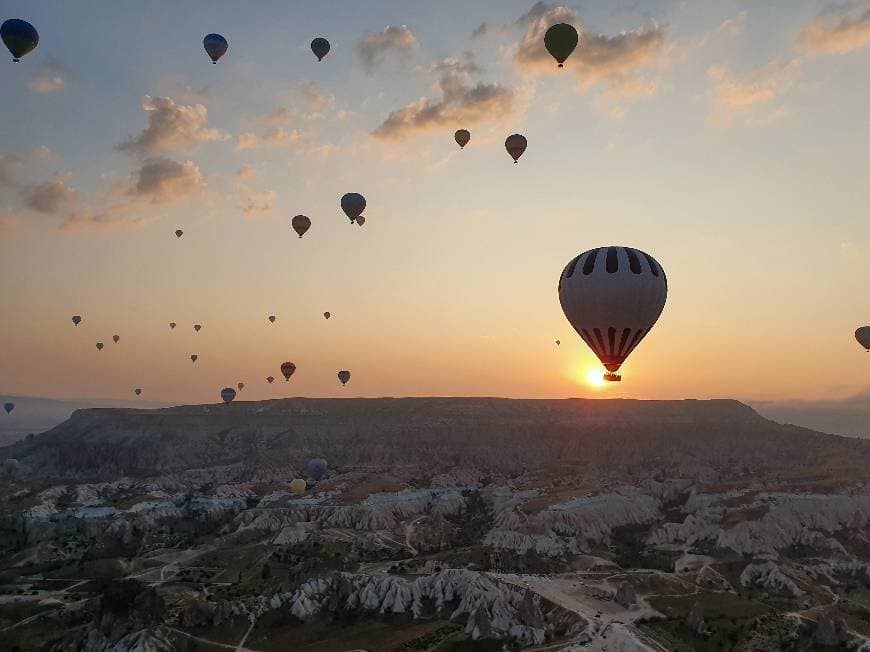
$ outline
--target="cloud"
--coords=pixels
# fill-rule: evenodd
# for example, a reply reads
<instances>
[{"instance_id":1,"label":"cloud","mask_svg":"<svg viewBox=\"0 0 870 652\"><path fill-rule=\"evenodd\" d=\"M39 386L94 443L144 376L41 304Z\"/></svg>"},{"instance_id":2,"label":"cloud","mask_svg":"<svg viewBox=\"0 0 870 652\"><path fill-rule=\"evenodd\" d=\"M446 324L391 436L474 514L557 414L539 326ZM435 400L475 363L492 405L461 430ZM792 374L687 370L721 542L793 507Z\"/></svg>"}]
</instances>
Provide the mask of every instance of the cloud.
<instances>
[{"instance_id":1,"label":"cloud","mask_svg":"<svg viewBox=\"0 0 870 652\"><path fill-rule=\"evenodd\" d=\"M275 127L268 130L259 136L251 132L246 132L239 135L235 150L242 151L259 147L267 147L276 149L281 148L286 148L295 145L299 145L310 141L311 137L307 132L298 129L286 130L282 127Z\"/></svg>"},{"instance_id":2,"label":"cloud","mask_svg":"<svg viewBox=\"0 0 870 652\"><path fill-rule=\"evenodd\" d=\"M71 76L70 70L58 60L53 57L43 64L28 84L30 91L39 94L46 94L56 92L62 90L66 85Z\"/></svg>"},{"instance_id":3,"label":"cloud","mask_svg":"<svg viewBox=\"0 0 870 652\"><path fill-rule=\"evenodd\" d=\"M269 213L273 210L273 203L277 194L273 191L264 191L249 196L246 203L242 208L243 213L246 218L250 218Z\"/></svg>"},{"instance_id":4,"label":"cloud","mask_svg":"<svg viewBox=\"0 0 870 652\"><path fill-rule=\"evenodd\" d=\"M240 151L250 149L256 146L258 141L256 134L249 132L245 132L240 134L239 134L235 150Z\"/></svg>"},{"instance_id":5,"label":"cloud","mask_svg":"<svg viewBox=\"0 0 870 652\"><path fill-rule=\"evenodd\" d=\"M799 76L802 63L797 59L786 61L775 59L768 63L740 74L731 74L727 67L721 64L712 66L708 69L708 78L715 83L712 90L712 112L707 122L718 125L729 125L735 118L742 117L747 124L767 124L785 115L784 108L778 107L761 116L752 112L760 109L764 109L789 91Z\"/></svg>"},{"instance_id":6,"label":"cloud","mask_svg":"<svg viewBox=\"0 0 870 652\"><path fill-rule=\"evenodd\" d=\"M22 158L19 154L13 153L8 153L4 154L0 154L0 187L5 186L16 186L15 175L15 171L22 163Z\"/></svg>"},{"instance_id":7,"label":"cloud","mask_svg":"<svg viewBox=\"0 0 870 652\"><path fill-rule=\"evenodd\" d=\"M96 209L92 207L84 207L69 214L66 219L58 228L61 232L101 231L123 231L139 229L154 221L154 217L131 216L132 212L141 209L140 202L122 202L113 204L101 209Z\"/></svg>"},{"instance_id":8,"label":"cloud","mask_svg":"<svg viewBox=\"0 0 870 652\"><path fill-rule=\"evenodd\" d=\"M393 112L371 133L377 138L390 141L402 140L422 133L444 129L454 129L456 125L470 126L484 121L509 115L515 110L516 92L512 89L496 83L471 83L470 70L477 70L476 66L465 64L454 59L445 59L431 66L430 71L440 73L438 84L441 98L434 100L424 96Z\"/></svg>"},{"instance_id":9,"label":"cloud","mask_svg":"<svg viewBox=\"0 0 870 652\"><path fill-rule=\"evenodd\" d=\"M202 176L198 167L191 161L180 163L164 157L153 157L145 160L140 169L133 173L132 183L127 192L131 196L136 196L150 199L154 203L170 203L186 196L199 189L203 184Z\"/></svg>"},{"instance_id":10,"label":"cloud","mask_svg":"<svg viewBox=\"0 0 870 652\"><path fill-rule=\"evenodd\" d=\"M145 96L142 107L148 115L148 125L139 135L124 142L117 146L118 150L139 155L148 155L163 150L179 148L210 141L226 140L231 137L217 129L206 128L208 116L206 107L202 104L188 105L178 105L170 97L161 97L153 98Z\"/></svg>"},{"instance_id":11,"label":"cloud","mask_svg":"<svg viewBox=\"0 0 870 652\"><path fill-rule=\"evenodd\" d=\"M27 207L42 213L51 214L59 212L63 207L76 200L76 190L68 185L71 178L69 173L56 174L41 184L28 188L25 192L25 203Z\"/></svg>"},{"instance_id":12,"label":"cloud","mask_svg":"<svg viewBox=\"0 0 870 652\"><path fill-rule=\"evenodd\" d=\"M183 75L176 73L171 73L161 77L156 84L156 88L160 94L178 98L184 102L195 103L201 103L211 99L213 94L210 86L206 85L198 87L194 87L187 83Z\"/></svg>"},{"instance_id":13,"label":"cloud","mask_svg":"<svg viewBox=\"0 0 870 652\"><path fill-rule=\"evenodd\" d=\"M830 11L840 19L832 23L821 16L816 17L802 29L797 38L797 45L800 50L810 55L827 54L845 54L861 49L870 45L870 7L859 13L854 13L850 5Z\"/></svg>"},{"instance_id":14,"label":"cloud","mask_svg":"<svg viewBox=\"0 0 870 652\"><path fill-rule=\"evenodd\" d=\"M324 111L333 110L336 104L335 96L329 92L313 80L305 80L298 85L299 94L301 95L303 105L308 112L320 116Z\"/></svg>"},{"instance_id":15,"label":"cloud","mask_svg":"<svg viewBox=\"0 0 870 652\"><path fill-rule=\"evenodd\" d=\"M14 212L5 212L0 214L0 235L8 235L16 231L20 228L21 222L20 216Z\"/></svg>"},{"instance_id":16,"label":"cloud","mask_svg":"<svg viewBox=\"0 0 870 652\"><path fill-rule=\"evenodd\" d=\"M405 25L396 26L390 25L380 32L368 32L363 35L356 48L361 61L365 69L371 73L391 53L396 53L406 55L415 49L417 45L417 41L411 29Z\"/></svg>"},{"instance_id":17,"label":"cloud","mask_svg":"<svg viewBox=\"0 0 870 652\"><path fill-rule=\"evenodd\" d=\"M255 172L254 168L249 165L245 165L240 168L234 173L234 179L240 182L250 178L254 176Z\"/></svg>"}]
</instances>

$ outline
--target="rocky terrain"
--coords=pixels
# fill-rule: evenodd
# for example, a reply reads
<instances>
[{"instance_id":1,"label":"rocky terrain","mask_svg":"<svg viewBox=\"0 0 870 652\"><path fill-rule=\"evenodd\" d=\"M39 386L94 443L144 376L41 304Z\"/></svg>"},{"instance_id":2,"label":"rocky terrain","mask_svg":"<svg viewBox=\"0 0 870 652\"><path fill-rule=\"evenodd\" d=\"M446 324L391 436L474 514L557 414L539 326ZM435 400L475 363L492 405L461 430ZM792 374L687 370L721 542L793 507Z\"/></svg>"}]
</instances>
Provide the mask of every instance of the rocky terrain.
<instances>
[{"instance_id":1,"label":"rocky terrain","mask_svg":"<svg viewBox=\"0 0 870 652\"><path fill-rule=\"evenodd\" d=\"M188 406L156 410L99 409L78 411L62 425L3 449L2 455L20 460L0 490L0 637L9 649L82 650L503 650L778 650L859 649L870 636L870 442L836 437L768 421L734 401L516 401L496 399L292 399L225 406ZM288 484L314 455L327 458L330 470L301 496L290 494Z\"/></svg>"}]
</instances>

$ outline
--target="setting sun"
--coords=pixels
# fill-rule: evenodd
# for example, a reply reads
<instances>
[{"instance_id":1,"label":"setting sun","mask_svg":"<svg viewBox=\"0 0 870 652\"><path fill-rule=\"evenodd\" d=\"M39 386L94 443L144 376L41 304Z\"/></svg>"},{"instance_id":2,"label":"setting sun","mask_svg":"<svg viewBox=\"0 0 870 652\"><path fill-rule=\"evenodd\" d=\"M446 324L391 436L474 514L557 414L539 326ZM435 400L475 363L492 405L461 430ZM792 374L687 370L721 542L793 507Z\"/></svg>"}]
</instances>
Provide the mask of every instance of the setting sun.
<instances>
[{"instance_id":1,"label":"setting sun","mask_svg":"<svg viewBox=\"0 0 870 652\"><path fill-rule=\"evenodd\" d=\"M585 381L590 387L600 388L606 385L603 376L603 372L599 369L592 368L585 372Z\"/></svg>"}]
</instances>

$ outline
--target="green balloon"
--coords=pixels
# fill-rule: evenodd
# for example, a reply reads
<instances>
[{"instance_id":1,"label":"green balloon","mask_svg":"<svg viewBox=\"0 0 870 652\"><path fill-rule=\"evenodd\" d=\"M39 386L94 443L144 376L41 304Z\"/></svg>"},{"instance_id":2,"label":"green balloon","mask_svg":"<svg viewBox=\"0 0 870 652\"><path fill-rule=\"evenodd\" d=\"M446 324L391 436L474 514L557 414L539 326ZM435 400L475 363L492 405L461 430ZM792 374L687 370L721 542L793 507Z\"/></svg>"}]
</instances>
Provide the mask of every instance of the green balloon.
<instances>
[{"instance_id":1,"label":"green balloon","mask_svg":"<svg viewBox=\"0 0 870 652\"><path fill-rule=\"evenodd\" d=\"M544 40L546 49L550 54L557 61L560 68L576 47L579 39L577 31L572 25L564 23L560 23L550 27L545 34Z\"/></svg>"}]
</instances>

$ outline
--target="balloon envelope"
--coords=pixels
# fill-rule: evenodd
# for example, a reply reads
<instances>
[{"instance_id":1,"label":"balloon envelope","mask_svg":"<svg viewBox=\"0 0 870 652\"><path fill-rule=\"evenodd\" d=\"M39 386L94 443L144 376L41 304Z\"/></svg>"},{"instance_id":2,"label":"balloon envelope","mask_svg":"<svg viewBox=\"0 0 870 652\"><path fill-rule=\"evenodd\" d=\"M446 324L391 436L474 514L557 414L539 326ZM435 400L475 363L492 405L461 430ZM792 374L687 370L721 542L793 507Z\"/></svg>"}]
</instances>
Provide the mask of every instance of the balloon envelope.
<instances>
[{"instance_id":1,"label":"balloon envelope","mask_svg":"<svg viewBox=\"0 0 870 652\"><path fill-rule=\"evenodd\" d=\"M20 19L9 19L0 24L0 37L13 56L13 61L18 62L20 58L35 49L39 42L39 36L37 31L31 23Z\"/></svg>"},{"instance_id":2,"label":"balloon envelope","mask_svg":"<svg viewBox=\"0 0 870 652\"><path fill-rule=\"evenodd\" d=\"M274 381L275 380L273 376L268 376L267 379L266 379L269 384L272 384Z\"/></svg>"},{"instance_id":3,"label":"balloon envelope","mask_svg":"<svg viewBox=\"0 0 870 652\"><path fill-rule=\"evenodd\" d=\"M563 67L564 62L576 48L579 39L577 31L572 25L564 23L560 23L551 26L546 32L544 39L546 49L557 62L559 67Z\"/></svg>"},{"instance_id":4,"label":"balloon envelope","mask_svg":"<svg viewBox=\"0 0 870 652\"><path fill-rule=\"evenodd\" d=\"M15 406L14 403L9 402L5 402L3 407L7 414L11 413Z\"/></svg>"},{"instance_id":5,"label":"balloon envelope","mask_svg":"<svg viewBox=\"0 0 870 652\"><path fill-rule=\"evenodd\" d=\"M356 222L359 226L363 226L365 223L366 219L363 215L360 216L356 218Z\"/></svg>"},{"instance_id":6,"label":"balloon envelope","mask_svg":"<svg viewBox=\"0 0 870 652\"><path fill-rule=\"evenodd\" d=\"M137 396L142 394L142 389L140 388L136 388L135 390L134 388L134 392Z\"/></svg>"},{"instance_id":7,"label":"balloon envelope","mask_svg":"<svg viewBox=\"0 0 870 652\"><path fill-rule=\"evenodd\" d=\"M214 64L225 54L228 49L228 42L222 35L213 33L205 36L203 40L203 45L205 50Z\"/></svg>"},{"instance_id":8,"label":"balloon envelope","mask_svg":"<svg viewBox=\"0 0 870 652\"><path fill-rule=\"evenodd\" d=\"M198 355L197 354L193 354L189 356L191 360L194 364L197 361L198 357Z\"/></svg>"},{"instance_id":9,"label":"balloon envelope","mask_svg":"<svg viewBox=\"0 0 870 652\"><path fill-rule=\"evenodd\" d=\"M120 338L119 335L115 334L117 335L113 335L113 340L116 344L118 342Z\"/></svg>"},{"instance_id":10,"label":"balloon envelope","mask_svg":"<svg viewBox=\"0 0 870 652\"><path fill-rule=\"evenodd\" d=\"M363 213L366 207L366 200L360 193L348 193L342 196L340 204L342 209L352 222Z\"/></svg>"},{"instance_id":11,"label":"balloon envelope","mask_svg":"<svg viewBox=\"0 0 870 652\"><path fill-rule=\"evenodd\" d=\"M102 350L104 346L105 345L101 342L97 342L99 343L96 343L96 347L98 350Z\"/></svg>"},{"instance_id":12,"label":"balloon envelope","mask_svg":"<svg viewBox=\"0 0 870 652\"><path fill-rule=\"evenodd\" d=\"M328 320L330 318L331 314L329 311L323 313L324 318Z\"/></svg>"},{"instance_id":13,"label":"balloon envelope","mask_svg":"<svg viewBox=\"0 0 870 652\"><path fill-rule=\"evenodd\" d=\"M82 317L78 315L76 315L72 317L72 321L76 326L82 321Z\"/></svg>"},{"instance_id":14,"label":"balloon envelope","mask_svg":"<svg viewBox=\"0 0 870 652\"><path fill-rule=\"evenodd\" d=\"M179 229L175 231L175 235L179 238L183 235L183 231Z\"/></svg>"},{"instance_id":15,"label":"balloon envelope","mask_svg":"<svg viewBox=\"0 0 870 652\"><path fill-rule=\"evenodd\" d=\"M240 381L237 385L239 391L241 391L244 389L245 385L245 383L241 382Z\"/></svg>"},{"instance_id":16,"label":"balloon envelope","mask_svg":"<svg viewBox=\"0 0 870 652\"><path fill-rule=\"evenodd\" d=\"M227 405L232 402L236 396L236 391L232 388L227 387L222 389L220 393L220 396L223 401Z\"/></svg>"},{"instance_id":17,"label":"balloon envelope","mask_svg":"<svg viewBox=\"0 0 870 652\"><path fill-rule=\"evenodd\" d=\"M513 134L506 139L505 143L505 147L510 156L513 157L515 164L527 148L527 141L525 137L519 134Z\"/></svg>"},{"instance_id":18,"label":"balloon envelope","mask_svg":"<svg viewBox=\"0 0 870 652\"><path fill-rule=\"evenodd\" d=\"M349 380L351 376L350 372L346 370L341 370L337 375L339 380L341 381L342 385L345 385Z\"/></svg>"},{"instance_id":19,"label":"balloon envelope","mask_svg":"<svg viewBox=\"0 0 870 652\"><path fill-rule=\"evenodd\" d=\"M308 476L315 480L320 480L326 473L328 466L326 460L322 458L313 458L306 463L306 471Z\"/></svg>"},{"instance_id":20,"label":"balloon envelope","mask_svg":"<svg viewBox=\"0 0 870 652\"><path fill-rule=\"evenodd\" d=\"M289 381L289 378L294 374L296 369L296 365L292 362L287 361L281 364L280 370L282 374L285 378L285 380Z\"/></svg>"},{"instance_id":21,"label":"balloon envelope","mask_svg":"<svg viewBox=\"0 0 870 652\"><path fill-rule=\"evenodd\" d=\"M330 51L330 44L328 40L319 36L318 38L313 39L310 45L312 51L320 62Z\"/></svg>"},{"instance_id":22,"label":"balloon envelope","mask_svg":"<svg viewBox=\"0 0 870 652\"><path fill-rule=\"evenodd\" d=\"M301 238L309 229L311 225L311 221L306 215L295 215L291 221L291 226Z\"/></svg>"},{"instance_id":23,"label":"balloon envelope","mask_svg":"<svg viewBox=\"0 0 870 652\"><path fill-rule=\"evenodd\" d=\"M870 351L870 326L864 326L859 328L855 332L855 337L859 344L869 351Z\"/></svg>"},{"instance_id":24,"label":"balloon envelope","mask_svg":"<svg viewBox=\"0 0 870 652\"><path fill-rule=\"evenodd\" d=\"M202 327L200 324L195 324L193 327L196 332L199 332Z\"/></svg>"},{"instance_id":25,"label":"balloon envelope","mask_svg":"<svg viewBox=\"0 0 870 652\"><path fill-rule=\"evenodd\" d=\"M290 490L292 494L297 495L301 495L305 493L307 484L304 479L297 478L291 481L290 486Z\"/></svg>"},{"instance_id":26,"label":"balloon envelope","mask_svg":"<svg viewBox=\"0 0 870 652\"><path fill-rule=\"evenodd\" d=\"M268 318L268 320L272 323L274 323L276 320L276 316L274 315L270 315Z\"/></svg>"},{"instance_id":27,"label":"balloon envelope","mask_svg":"<svg viewBox=\"0 0 870 652\"><path fill-rule=\"evenodd\" d=\"M559 281L558 290L561 306L568 320L584 341L593 351L608 371L613 375L642 339L648 334L663 310L667 295L667 280L663 268L653 257L642 251L626 247L609 246L589 250L574 258L564 269Z\"/></svg>"},{"instance_id":28,"label":"balloon envelope","mask_svg":"<svg viewBox=\"0 0 870 652\"><path fill-rule=\"evenodd\" d=\"M174 322L170 322L169 325L171 329L174 329L176 327L176 323Z\"/></svg>"},{"instance_id":29,"label":"balloon envelope","mask_svg":"<svg viewBox=\"0 0 870 652\"><path fill-rule=\"evenodd\" d=\"M454 136L455 140L462 149L470 140L471 135L469 131L464 129L460 129L455 132Z\"/></svg>"}]
</instances>

